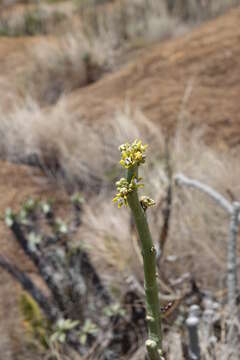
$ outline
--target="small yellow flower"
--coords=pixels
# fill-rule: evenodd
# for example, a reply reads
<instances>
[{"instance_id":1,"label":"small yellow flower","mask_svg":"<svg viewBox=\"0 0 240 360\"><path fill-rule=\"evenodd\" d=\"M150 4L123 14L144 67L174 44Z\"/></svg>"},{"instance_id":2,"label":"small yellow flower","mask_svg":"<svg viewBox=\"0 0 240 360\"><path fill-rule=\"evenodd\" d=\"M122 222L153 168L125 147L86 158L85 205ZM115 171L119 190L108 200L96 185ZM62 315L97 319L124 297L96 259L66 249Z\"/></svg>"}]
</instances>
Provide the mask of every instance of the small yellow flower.
<instances>
[{"instance_id":1,"label":"small yellow flower","mask_svg":"<svg viewBox=\"0 0 240 360\"><path fill-rule=\"evenodd\" d=\"M139 140L135 140L131 145L128 143L123 144L118 148L121 152L122 157L120 161L120 163L123 167L127 169L135 165L140 165L140 164L145 162L146 155L144 154L146 150L147 146L148 145L142 145L142 142Z\"/></svg>"},{"instance_id":2,"label":"small yellow flower","mask_svg":"<svg viewBox=\"0 0 240 360\"><path fill-rule=\"evenodd\" d=\"M143 196L140 198L140 202L142 207L144 211L146 211L148 207L153 206L156 204L154 200L147 196Z\"/></svg>"},{"instance_id":3,"label":"small yellow flower","mask_svg":"<svg viewBox=\"0 0 240 360\"><path fill-rule=\"evenodd\" d=\"M132 178L130 183L128 183L127 179L123 178L116 182L117 189L117 193L115 197L113 198L113 202L117 202L119 208L123 205L127 206L128 205L127 198L129 194L130 193L136 189L144 186L144 185L140 183L141 179L142 178L136 178L136 176L135 174Z\"/></svg>"}]
</instances>

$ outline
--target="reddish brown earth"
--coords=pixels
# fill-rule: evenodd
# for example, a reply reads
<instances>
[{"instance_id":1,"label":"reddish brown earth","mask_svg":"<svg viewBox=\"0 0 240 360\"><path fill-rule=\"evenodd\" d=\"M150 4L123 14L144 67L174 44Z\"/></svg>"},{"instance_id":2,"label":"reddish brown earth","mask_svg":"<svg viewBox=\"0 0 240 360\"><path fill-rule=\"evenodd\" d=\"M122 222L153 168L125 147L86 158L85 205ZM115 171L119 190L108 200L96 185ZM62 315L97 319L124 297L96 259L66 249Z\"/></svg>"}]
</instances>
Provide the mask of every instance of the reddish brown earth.
<instances>
[{"instance_id":1,"label":"reddish brown earth","mask_svg":"<svg viewBox=\"0 0 240 360\"><path fill-rule=\"evenodd\" d=\"M14 212L18 211L23 203L30 197L37 199L47 199L52 198L56 201L56 205L62 208L66 207L67 198L62 189L56 189L56 186L45 178L38 170L24 166L11 164L0 160L0 192L1 196L0 205L0 213L1 217L0 234L1 254L7 255L10 260L14 260L20 268L24 268L28 267L31 268L13 238L10 231L5 224L3 219L2 219L6 208L10 207Z\"/></svg>"},{"instance_id":2,"label":"reddish brown earth","mask_svg":"<svg viewBox=\"0 0 240 360\"><path fill-rule=\"evenodd\" d=\"M26 74L26 69L28 69L31 61L31 50L39 41L43 39L40 35L35 37L21 37L17 38L5 37L0 37L0 84L1 108L5 111L9 111L23 98L25 94L23 92L29 91L23 83L27 81L24 78L24 74ZM46 41L52 41L49 37L45 37Z\"/></svg>"}]
</instances>

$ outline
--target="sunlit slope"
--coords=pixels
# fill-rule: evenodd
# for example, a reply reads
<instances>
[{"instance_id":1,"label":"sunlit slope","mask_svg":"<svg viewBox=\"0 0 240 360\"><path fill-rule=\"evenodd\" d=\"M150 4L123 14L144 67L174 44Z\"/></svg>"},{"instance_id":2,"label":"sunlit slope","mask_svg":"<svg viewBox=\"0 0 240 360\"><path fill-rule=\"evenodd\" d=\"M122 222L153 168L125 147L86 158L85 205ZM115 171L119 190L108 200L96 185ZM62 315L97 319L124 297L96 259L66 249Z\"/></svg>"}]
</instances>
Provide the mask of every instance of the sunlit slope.
<instances>
[{"instance_id":1,"label":"sunlit slope","mask_svg":"<svg viewBox=\"0 0 240 360\"><path fill-rule=\"evenodd\" d=\"M240 19L240 10L233 10L227 14L205 25L185 36L148 49L136 60L118 72L107 76L98 82L88 87L80 89L69 96L68 100L71 111L83 113L86 118L96 121L101 117L109 116L120 107L127 103L140 108L150 119L159 123L164 129L171 130L175 128L178 118L184 114L189 117L195 126L204 124L209 126L208 135L213 141L222 140L231 145L236 145L240 137L240 104L239 100L240 86L240 29L239 25Z\"/></svg>"}]
</instances>

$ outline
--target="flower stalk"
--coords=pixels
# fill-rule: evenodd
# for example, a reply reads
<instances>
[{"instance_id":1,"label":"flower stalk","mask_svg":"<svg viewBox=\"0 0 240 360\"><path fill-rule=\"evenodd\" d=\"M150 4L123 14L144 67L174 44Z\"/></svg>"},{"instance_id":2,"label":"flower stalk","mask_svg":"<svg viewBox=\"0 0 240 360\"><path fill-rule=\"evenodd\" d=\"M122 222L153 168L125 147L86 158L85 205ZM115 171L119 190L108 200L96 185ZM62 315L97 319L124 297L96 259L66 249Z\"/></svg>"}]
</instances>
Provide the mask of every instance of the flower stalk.
<instances>
[{"instance_id":1,"label":"flower stalk","mask_svg":"<svg viewBox=\"0 0 240 360\"><path fill-rule=\"evenodd\" d=\"M129 206L132 212L136 225L141 244L144 268L144 279L146 302L148 333L148 339L146 342L146 346L150 360L159 360L163 359L162 352L162 338L161 317L158 293L156 266L156 250L153 243L146 216L146 211L148 207L154 205L154 201L148 197L144 196L139 201L138 192L138 187L142 187L142 184L139 184L138 171L139 165L145 162L145 151L147 147L146 145L142 145L141 141L135 140L133 144L124 144L119 147L122 154L122 158L120 164L127 169L127 174L126 179L122 179L117 183L117 187L118 192L113 201L118 202L120 208L123 204ZM123 187L119 186L122 180Z\"/></svg>"}]
</instances>

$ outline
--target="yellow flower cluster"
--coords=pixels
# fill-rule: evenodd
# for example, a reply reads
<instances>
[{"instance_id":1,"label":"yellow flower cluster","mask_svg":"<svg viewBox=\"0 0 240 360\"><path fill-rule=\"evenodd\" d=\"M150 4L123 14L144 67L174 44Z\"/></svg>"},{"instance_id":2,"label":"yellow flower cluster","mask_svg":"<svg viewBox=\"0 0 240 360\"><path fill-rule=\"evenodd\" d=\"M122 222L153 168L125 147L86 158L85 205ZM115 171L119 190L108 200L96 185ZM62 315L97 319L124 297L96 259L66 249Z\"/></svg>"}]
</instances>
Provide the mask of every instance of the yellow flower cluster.
<instances>
[{"instance_id":1,"label":"yellow flower cluster","mask_svg":"<svg viewBox=\"0 0 240 360\"><path fill-rule=\"evenodd\" d=\"M142 207L144 211L146 211L148 207L153 206L156 204L154 200L147 196L143 196L140 198L140 202Z\"/></svg>"},{"instance_id":2,"label":"yellow flower cluster","mask_svg":"<svg viewBox=\"0 0 240 360\"><path fill-rule=\"evenodd\" d=\"M128 205L127 201L127 197L129 193L138 188L145 186L142 184L140 184L141 178L138 179L134 176L129 184L126 178L122 178L118 181L116 183L117 188L117 192L116 196L113 200L113 202L117 202L119 208L123 205L127 206Z\"/></svg>"},{"instance_id":3,"label":"yellow flower cluster","mask_svg":"<svg viewBox=\"0 0 240 360\"><path fill-rule=\"evenodd\" d=\"M144 154L148 145L142 145L142 142L139 140L135 140L131 145L128 143L123 144L118 148L121 152L122 157L120 163L123 167L127 169L135 165L140 165L140 164L145 162L146 155Z\"/></svg>"}]
</instances>

